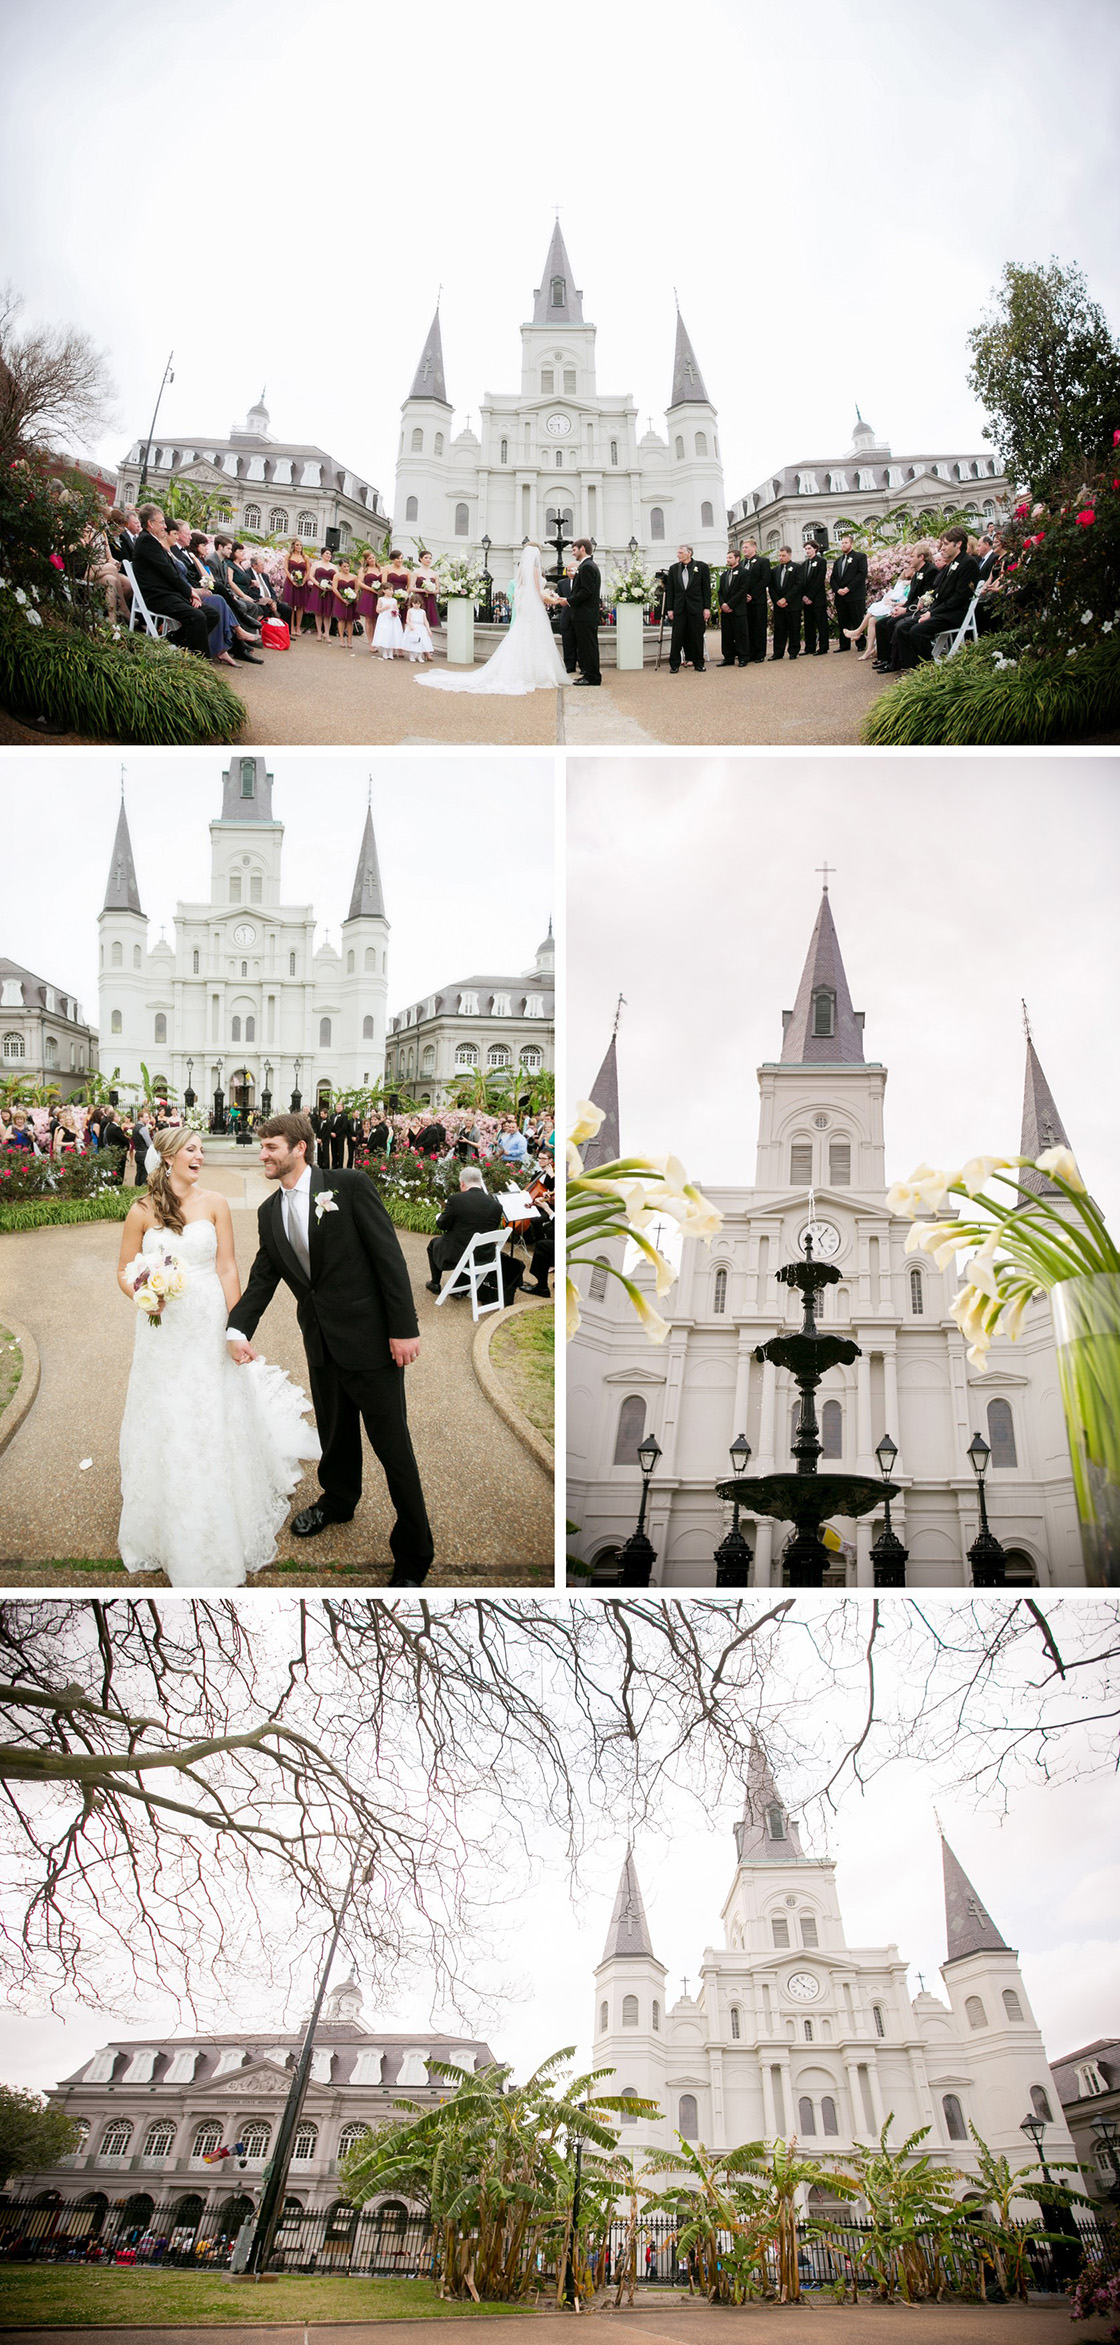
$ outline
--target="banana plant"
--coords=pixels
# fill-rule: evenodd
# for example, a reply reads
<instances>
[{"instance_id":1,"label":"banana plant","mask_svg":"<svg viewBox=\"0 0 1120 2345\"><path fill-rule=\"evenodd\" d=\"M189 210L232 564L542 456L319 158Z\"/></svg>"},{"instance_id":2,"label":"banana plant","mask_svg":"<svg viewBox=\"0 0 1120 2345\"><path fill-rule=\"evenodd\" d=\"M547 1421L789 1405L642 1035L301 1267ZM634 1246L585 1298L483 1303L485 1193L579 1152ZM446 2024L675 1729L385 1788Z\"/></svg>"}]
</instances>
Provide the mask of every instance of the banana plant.
<instances>
[{"instance_id":1,"label":"banana plant","mask_svg":"<svg viewBox=\"0 0 1120 2345\"><path fill-rule=\"evenodd\" d=\"M857 2145L847 2173L834 2175L831 2187L844 2197L861 2197L867 2205L867 2228L853 2244L850 2234L844 2237L857 2273L867 2271L881 2296L892 2302L897 2293L908 2303L943 2293L948 2280L948 2254L961 2221L961 2204L953 2186L963 2178L957 2170L937 2164L920 2147L930 2128L917 2128L897 2150L890 2147L888 2137L894 2118L889 2114L876 2145Z\"/></svg>"},{"instance_id":2,"label":"banana plant","mask_svg":"<svg viewBox=\"0 0 1120 2345\"><path fill-rule=\"evenodd\" d=\"M1074 2200L1087 2204L1084 2193L1067 2185L1047 2183L1037 2162L1013 2170L1007 2157L993 2152L969 2123L979 2162L976 2183L984 2204L969 2210L968 2229L978 2242L981 2296L986 2297L985 2263L990 2262L1002 2293L1026 2300L1032 2275L1031 2250L1041 2243L1051 2245L1063 2243L1069 2234L1046 2227L1045 2210L1048 2206L1068 2208ZM1012 2218L1013 2202L1025 2199L1034 2200L1043 2211L1039 2216L1022 2222ZM1076 2165L1065 2164L1056 2170L1077 2173Z\"/></svg>"}]
</instances>

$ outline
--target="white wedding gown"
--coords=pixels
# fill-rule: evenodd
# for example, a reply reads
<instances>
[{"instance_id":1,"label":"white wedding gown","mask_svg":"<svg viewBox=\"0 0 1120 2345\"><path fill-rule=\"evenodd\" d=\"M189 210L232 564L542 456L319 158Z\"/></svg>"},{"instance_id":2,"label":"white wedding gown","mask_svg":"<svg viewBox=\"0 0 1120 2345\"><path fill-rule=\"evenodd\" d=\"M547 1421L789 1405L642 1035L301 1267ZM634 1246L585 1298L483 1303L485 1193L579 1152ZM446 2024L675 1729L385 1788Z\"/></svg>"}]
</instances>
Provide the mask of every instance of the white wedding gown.
<instances>
[{"instance_id":1,"label":"white wedding gown","mask_svg":"<svg viewBox=\"0 0 1120 2345\"><path fill-rule=\"evenodd\" d=\"M277 1366L261 1360L239 1367L226 1339L227 1305L216 1267L217 1233L212 1221L189 1221L181 1233L160 1229L145 1232L142 1252L172 1252L183 1261L188 1283L182 1295L166 1304L160 1326L153 1329L137 1311L134 1353L120 1436L122 1503L119 1542L121 1560L130 1572L163 1570L174 1585L232 1587L276 1558L276 1539L302 1471L301 1462L320 1456L319 1435L303 1420L308 1398Z\"/></svg>"},{"instance_id":2,"label":"white wedding gown","mask_svg":"<svg viewBox=\"0 0 1120 2345\"><path fill-rule=\"evenodd\" d=\"M542 595L541 559L539 549L532 545L522 550L517 572L514 618L495 652L481 669L457 675L443 668L414 679L420 687L454 692L522 695L540 688L553 688L564 685L568 678Z\"/></svg>"}]
</instances>

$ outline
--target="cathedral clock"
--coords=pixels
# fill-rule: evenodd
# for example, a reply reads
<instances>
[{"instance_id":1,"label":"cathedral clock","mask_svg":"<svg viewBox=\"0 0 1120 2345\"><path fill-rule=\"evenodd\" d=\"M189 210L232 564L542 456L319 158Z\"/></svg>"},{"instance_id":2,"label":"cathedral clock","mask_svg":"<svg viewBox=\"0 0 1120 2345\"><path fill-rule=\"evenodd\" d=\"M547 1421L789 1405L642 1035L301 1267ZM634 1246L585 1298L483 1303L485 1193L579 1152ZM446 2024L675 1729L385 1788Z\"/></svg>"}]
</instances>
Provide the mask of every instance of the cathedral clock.
<instances>
[{"instance_id":1,"label":"cathedral clock","mask_svg":"<svg viewBox=\"0 0 1120 2345\"><path fill-rule=\"evenodd\" d=\"M817 1999L820 1993L820 1983L814 1975L807 1972L795 1972L786 1979L786 1990L790 1997L796 2000L805 2002Z\"/></svg>"},{"instance_id":2,"label":"cathedral clock","mask_svg":"<svg viewBox=\"0 0 1120 2345\"><path fill-rule=\"evenodd\" d=\"M256 932L254 927L250 924L241 921L233 930L233 941L240 946L244 947L254 944L256 940Z\"/></svg>"},{"instance_id":3,"label":"cathedral clock","mask_svg":"<svg viewBox=\"0 0 1120 2345\"><path fill-rule=\"evenodd\" d=\"M545 419L545 429L553 438L560 438L569 435L572 429L571 419L568 415L558 412L554 412Z\"/></svg>"},{"instance_id":4,"label":"cathedral clock","mask_svg":"<svg viewBox=\"0 0 1120 2345\"><path fill-rule=\"evenodd\" d=\"M843 1241L840 1230L832 1223L826 1220L815 1219L803 1225L798 1233L796 1243L798 1252L803 1255L806 1235L812 1235L815 1256L819 1259L833 1259L841 1249Z\"/></svg>"}]
</instances>

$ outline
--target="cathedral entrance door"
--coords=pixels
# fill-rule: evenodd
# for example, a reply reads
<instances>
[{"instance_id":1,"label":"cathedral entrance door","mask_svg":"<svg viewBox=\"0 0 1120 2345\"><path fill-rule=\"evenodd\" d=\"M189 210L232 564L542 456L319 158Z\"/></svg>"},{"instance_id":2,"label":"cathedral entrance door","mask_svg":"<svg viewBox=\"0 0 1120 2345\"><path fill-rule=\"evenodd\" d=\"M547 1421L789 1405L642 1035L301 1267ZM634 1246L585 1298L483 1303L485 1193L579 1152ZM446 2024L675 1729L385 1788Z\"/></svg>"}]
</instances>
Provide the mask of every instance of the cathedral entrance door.
<instances>
[{"instance_id":1,"label":"cathedral entrance door","mask_svg":"<svg viewBox=\"0 0 1120 2345\"><path fill-rule=\"evenodd\" d=\"M231 1104L244 1111L253 1106L253 1077L245 1068L235 1073L230 1082L230 1094Z\"/></svg>"}]
</instances>

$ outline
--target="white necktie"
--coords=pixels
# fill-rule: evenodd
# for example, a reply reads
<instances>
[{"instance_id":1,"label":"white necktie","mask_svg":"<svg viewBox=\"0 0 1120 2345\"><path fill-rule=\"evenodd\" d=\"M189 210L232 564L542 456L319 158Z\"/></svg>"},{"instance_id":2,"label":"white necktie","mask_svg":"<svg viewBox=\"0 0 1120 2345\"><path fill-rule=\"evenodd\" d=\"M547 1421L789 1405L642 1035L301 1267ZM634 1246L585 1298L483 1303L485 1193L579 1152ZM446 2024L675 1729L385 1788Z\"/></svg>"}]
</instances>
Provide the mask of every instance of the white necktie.
<instances>
[{"instance_id":1,"label":"white necktie","mask_svg":"<svg viewBox=\"0 0 1120 2345\"><path fill-rule=\"evenodd\" d=\"M296 1201L296 1191L285 1191L286 1227L289 1245L309 1278L310 1276L310 1262L308 1241L304 1234L302 1219Z\"/></svg>"}]
</instances>

